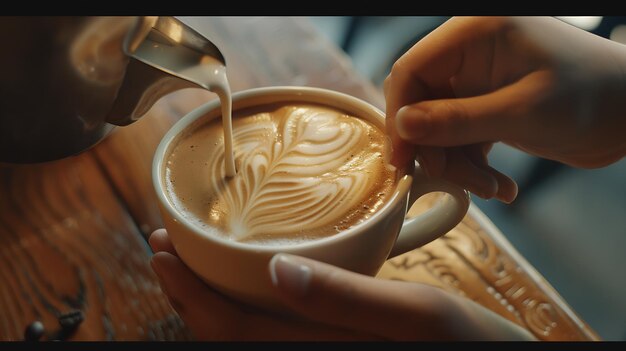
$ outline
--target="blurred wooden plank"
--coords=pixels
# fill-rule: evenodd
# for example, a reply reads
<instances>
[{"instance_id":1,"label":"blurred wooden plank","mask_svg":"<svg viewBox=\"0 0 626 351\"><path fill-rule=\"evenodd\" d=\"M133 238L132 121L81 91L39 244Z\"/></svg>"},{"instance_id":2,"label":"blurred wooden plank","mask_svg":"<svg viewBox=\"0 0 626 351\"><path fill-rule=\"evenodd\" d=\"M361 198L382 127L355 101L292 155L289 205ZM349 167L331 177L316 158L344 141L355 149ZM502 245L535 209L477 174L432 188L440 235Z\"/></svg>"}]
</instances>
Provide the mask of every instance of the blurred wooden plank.
<instances>
[{"instance_id":1,"label":"blurred wooden plank","mask_svg":"<svg viewBox=\"0 0 626 351\"><path fill-rule=\"evenodd\" d=\"M85 318L72 340L142 340L176 338L187 338L189 335L161 292L158 282L149 265L150 250L102 173L95 159L89 153L76 157L44 164L20 166L0 166L0 340L21 340L26 326L34 320L41 320L49 332L58 330L57 316L75 309L84 311Z\"/></svg>"}]
</instances>

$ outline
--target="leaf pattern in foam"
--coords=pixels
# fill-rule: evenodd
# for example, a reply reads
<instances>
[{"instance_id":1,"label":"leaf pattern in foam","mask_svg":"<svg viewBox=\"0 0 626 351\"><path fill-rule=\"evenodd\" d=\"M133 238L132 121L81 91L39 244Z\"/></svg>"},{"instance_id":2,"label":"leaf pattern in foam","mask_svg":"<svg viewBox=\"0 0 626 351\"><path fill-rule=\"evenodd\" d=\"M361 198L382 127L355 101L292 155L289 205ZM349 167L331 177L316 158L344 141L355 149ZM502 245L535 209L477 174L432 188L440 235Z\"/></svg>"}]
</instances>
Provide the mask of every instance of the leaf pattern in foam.
<instances>
[{"instance_id":1,"label":"leaf pattern in foam","mask_svg":"<svg viewBox=\"0 0 626 351\"><path fill-rule=\"evenodd\" d=\"M371 169L382 153L369 151L367 133L373 127L357 118L347 116L333 110L307 107L286 106L271 113L262 113L253 116L254 122L235 120L233 135L238 171L234 179L224 180L224 154L214 154L210 162L213 186L216 194L220 194L217 207L228 217L229 227L224 229L236 240L244 240L259 234L271 236L298 232L303 228L321 227L341 220L346 211L355 207L368 195L368 188L375 177Z\"/></svg>"}]
</instances>

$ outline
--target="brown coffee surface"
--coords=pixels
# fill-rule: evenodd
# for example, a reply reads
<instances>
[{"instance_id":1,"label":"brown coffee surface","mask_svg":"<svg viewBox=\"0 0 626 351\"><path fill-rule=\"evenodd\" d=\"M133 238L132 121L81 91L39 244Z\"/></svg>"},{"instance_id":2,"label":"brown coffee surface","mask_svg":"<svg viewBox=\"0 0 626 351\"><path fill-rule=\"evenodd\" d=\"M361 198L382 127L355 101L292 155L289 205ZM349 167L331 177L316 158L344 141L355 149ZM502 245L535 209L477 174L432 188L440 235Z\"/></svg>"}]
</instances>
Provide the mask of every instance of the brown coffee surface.
<instances>
[{"instance_id":1,"label":"brown coffee surface","mask_svg":"<svg viewBox=\"0 0 626 351\"><path fill-rule=\"evenodd\" d=\"M164 171L165 187L172 203L185 217L211 235L218 235L229 240L271 245L302 243L336 234L369 218L385 204L394 190L396 181L395 169L385 162L386 137L383 131L369 122L346 114L342 111L313 104L296 103L283 105L270 105L238 111L233 116L233 144L237 173L234 178L225 177L224 156L224 134L219 118L193 124L170 147Z\"/></svg>"}]
</instances>

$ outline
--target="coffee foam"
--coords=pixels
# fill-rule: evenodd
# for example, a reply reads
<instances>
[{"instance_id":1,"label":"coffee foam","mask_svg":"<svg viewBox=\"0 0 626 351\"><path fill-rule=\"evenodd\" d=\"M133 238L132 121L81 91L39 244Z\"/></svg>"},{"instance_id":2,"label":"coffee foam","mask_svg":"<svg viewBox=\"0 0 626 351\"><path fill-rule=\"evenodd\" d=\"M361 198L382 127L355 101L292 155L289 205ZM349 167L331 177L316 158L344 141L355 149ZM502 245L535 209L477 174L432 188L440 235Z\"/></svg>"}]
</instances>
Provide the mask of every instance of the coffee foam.
<instances>
[{"instance_id":1,"label":"coffee foam","mask_svg":"<svg viewBox=\"0 0 626 351\"><path fill-rule=\"evenodd\" d=\"M172 202L187 217L201 227L216 229L211 231L227 239L243 242L278 245L305 242L335 234L365 220L380 209L390 196L395 186L395 170L384 162L385 133L367 121L347 115L341 111L313 104L291 104L287 105L270 105L238 112L233 120L234 149L238 175L232 178L225 178L223 134L219 119L199 125L187 132L179 139L169 155L165 172L165 186Z\"/></svg>"}]
</instances>

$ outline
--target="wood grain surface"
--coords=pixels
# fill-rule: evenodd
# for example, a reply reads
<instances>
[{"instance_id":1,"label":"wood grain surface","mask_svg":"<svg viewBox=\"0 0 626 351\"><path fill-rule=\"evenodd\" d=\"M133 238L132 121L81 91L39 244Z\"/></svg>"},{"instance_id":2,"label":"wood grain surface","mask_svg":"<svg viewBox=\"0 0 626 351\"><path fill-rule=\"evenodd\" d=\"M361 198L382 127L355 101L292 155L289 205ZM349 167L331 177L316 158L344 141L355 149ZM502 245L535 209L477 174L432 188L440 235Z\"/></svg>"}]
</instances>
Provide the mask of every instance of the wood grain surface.
<instances>
[{"instance_id":1,"label":"wood grain surface","mask_svg":"<svg viewBox=\"0 0 626 351\"><path fill-rule=\"evenodd\" d=\"M163 134L182 116L201 104L215 98L214 94L196 89L187 89L163 97L141 120L129 126L117 129L100 144L79 156L45 164L22 166L0 165L0 340L21 340L26 326L34 320L42 320L47 330L53 331L58 327L57 316L75 308L83 311L86 318L70 340L186 340L192 337L168 304L148 263L151 252L145 240L153 230L162 226L151 181L151 167L154 151ZM474 208L461 224L446 236L420 249L388 261L378 277L430 283L471 298L525 327L542 340L594 340L598 337L571 309L549 285L510 245L499 232ZM226 58L232 91L264 86L297 85L322 87L347 93L384 108L382 93L352 69L349 58L319 35L304 18L185 18L184 20L219 46ZM428 198L420 204L428 205Z\"/></svg>"},{"instance_id":2,"label":"wood grain surface","mask_svg":"<svg viewBox=\"0 0 626 351\"><path fill-rule=\"evenodd\" d=\"M76 309L84 311L85 319L72 340L89 340L184 339L190 337L180 320L169 306L149 265L150 249L140 235L136 226L104 175L93 155L86 153L77 157L45 164L0 168L0 278L0 340L21 340L26 325L39 319L50 333L59 329L57 318L62 314Z\"/></svg>"}]
</instances>

